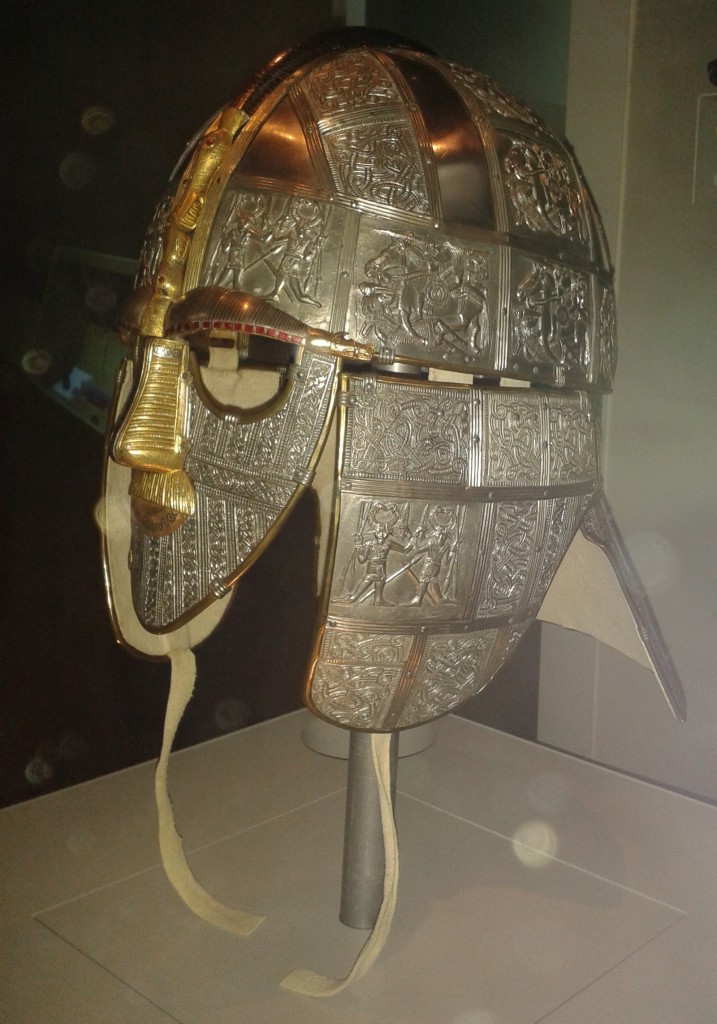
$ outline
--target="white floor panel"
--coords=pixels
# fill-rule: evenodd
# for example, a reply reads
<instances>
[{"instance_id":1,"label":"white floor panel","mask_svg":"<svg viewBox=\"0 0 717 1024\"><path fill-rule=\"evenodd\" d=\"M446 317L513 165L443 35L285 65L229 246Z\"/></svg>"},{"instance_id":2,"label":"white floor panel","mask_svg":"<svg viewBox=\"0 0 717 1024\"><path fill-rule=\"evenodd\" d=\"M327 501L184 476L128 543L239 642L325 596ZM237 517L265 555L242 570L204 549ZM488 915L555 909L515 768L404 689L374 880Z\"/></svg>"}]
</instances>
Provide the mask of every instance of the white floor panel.
<instances>
[{"instance_id":1,"label":"white floor panel","mask_svg":"<svg viewBox=\"0 0 717 1024\"><path fill-rule=\"evenodd\" d=\"M441 725L432 748L400 762L397 816L401 849L401 874L395 923L382 955L367 976L335 998L317 1001L281 990L279 980L297 965L343 977L367 936L338 922L343 825L345 764L305 749L299 739L307 713L298 713L174 755L169 780L196 875L218 898L267 917L253 935L241 939L215 930L184 908L160 869L152 800L152 765L146 765L0 812L0 878L2 885L0 952L0 1020L5 1024L115 1024L315 1024L717 1024L717 808L449 716Z\"/></svg>"},{"instance_id":2,"label":"white floor panel","mask_svg":"<svg viewBox=\"0 0 717 1024\"><path fill-rule=\"evenodd\" d=\"M173 1024L174 1018L40 923L28 917L26 921L0 933L0 1020L5 1024L126 1024Z\"/></svg>"},{"instance_id":3,"label":"white floor panel","mask_svg":"<svg viewBox=\"0 0 717 1024\"><path fill-rule=\"evenodd\" d=\"M402 849L399 906L387 949L368 977L352 990L319 1004L278 989L280 978L295 966L307 966L332 975L345 975L366 934L348 929L337 921L340 881L343 799L335 795L199 851L191 858L198 877L218 896L268 918L250 938L235 938L216 931L185 910L157 868L39 915L47 926L178 1021L353 1021L380 1020L451 1024L467 1014L482 1013L485 1020L530 1024L623 960L681 917L677 911L556 861L520 848L521 862L510 841L416 801L403 798L397 806Z\"/></svg>"}]
</instances>

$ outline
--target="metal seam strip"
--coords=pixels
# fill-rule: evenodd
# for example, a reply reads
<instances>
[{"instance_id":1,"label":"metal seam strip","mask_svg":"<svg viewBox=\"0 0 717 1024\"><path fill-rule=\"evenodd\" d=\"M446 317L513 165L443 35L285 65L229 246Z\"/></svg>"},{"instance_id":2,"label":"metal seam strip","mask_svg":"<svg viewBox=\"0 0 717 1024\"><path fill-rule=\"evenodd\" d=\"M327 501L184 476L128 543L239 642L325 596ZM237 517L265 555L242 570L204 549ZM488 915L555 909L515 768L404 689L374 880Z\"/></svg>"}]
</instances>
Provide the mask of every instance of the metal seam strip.
<instances>
[{"instance_id":1,"label":"metal seam strip","mask_svg":"<svg viewBox=\"0 0 717 1024\"><path fill-rule=\"evenodd\" d=\"M494 530L495 506L487 506L481 522L477 546L476 557L466 609L466 618L477 621L477 609L479 605L481 585L487 570L486 561L486 553L491 550L490 541Z\"/></svg>"},{"instance_id":2,"label":"metal seam strip","mask_svg":"<svg viewBox=\"0 0 717 1024\"><path fill-rule=\"evenodd\" d=\"M389 496L403 500L438 500L442 498L463 503L491 504L507 500L517 501L544 500L551 498L593 493L595 486L594 476L576 483L560 485L537 485L533 487L498 486L469 487L444 484L440 482L428 484L417 481L379 480L368 477L350 477L343 480L342 489L345 493L358 497L382 497Z\"/></svg>"},{"instance_id":3,"label":"metal seam strip","mask_svg":"<svg viewBox=\"0 0 717 1024\"><path fill-rule=\"evenodd\" d=\"M599 359L602 343L600 327L600 309L601 289L596 275L591 275L589 279L590 283L589 291L591 307L589 311L590 323L590 332L588 342L589 347L587 355L588 364L585 370L586 379L593 385L599 384L599 378L600 370Z\"/></svg>"},{"instance_id":4,"label":"metal seam strip","mask_svg":"<svg viewBox=\"0 0 717 1024\"><path fill-rule=\"evenodd\" d=\"M303 80L290 95L290 101L302 128L311 162L321 187L331 191L333 184L333 177L327 154L323 145L321 133L314 129L315 121L307 95L305 82Z\"/></svg>"},{"instance_id":5,"label":"metal seam strip","mask_svg":"<svg viewBox=\"0 0 717 1024\"><path fill-rule=\"evenodd\" d=\"M390 704L384 716L381 729L393 729L398 721L413 687L426 642L427 634L426 630L421 630L415 637L410 653L404 666L396 689Z\"/></svg>"},{"instance_id":6,"label":"metal seam strip","mask_svg":"<svg viewBox=\"0 0 717 1024\"><path fill-rule=\"evenodd\" d=\"M337 267L334 297L329 328L331 332L345 331L347 327L347 319L352 288L353 278L354 261L361 222L361 215L353 209L349 209L345 213Z\"/></svg>"},{"instance_id":7,"label":"metal seam strip","mask_svg":"<svg viewBox=\"0 0 717 1024\"><path fill-rule=\"evenodd\" d=\"M469 454L468 487L473 488L478 488L482 479L483 463L483 428L482 424L483 392L479 389L474 389L471 394L469 417Z\"/></svg>"},{"instance_id":8,"label":"metal seam strip","mask_svg":"<svg viewBox=\"0 0 717 1024\"><path fill-rule=\"evenodd\" d=\"M495 348L494 360L496 368L500 370L508 368L511 351L510 323L511 321L510 314L512 286L512 252L510 246L498 246L498 272L499 276L498 287L498 316L497 321L498 327Z\"/></svg>"},{"instance_id":9,"label":"metal seam strip","mask_svg":"<svg viewBox=\"0 0 717 1024\"><path fill-rule=\"evenodd\" d=\"M469 633L488 629L508 627L532 620L540 607L540 603L533 603L516 613L492 616L466 616L459 619L435 620L428 626L419 623L402 625L395 623L382 623L352 619L344 619L340 615L330 614L327 619L327 627L349 633L362 633L367 632L384 635L416 636L417 630L422 630L424 635L455 633Z\"/></svg>"},{"instance_id":10,"label":"metal seam strip","mask_svg":"<svg viewBox=\"0 0 717 1024\"><path fill-rule=\"evenodd\" d=\"M529 564L529 571L526 578L522 596L518 606L518 613L522 614L532 595L536 581L542 568L543 558L537 556L535 548L531 553ZM542 502L538 502L536 512L537 518L535 536L537 540L537 551L539 551L542 543L542 538L546 537L546 523L552 519L552 511L555 503L552 498Z\"/></svg>"},{"instance_id":11,"label":"metal seam strip","mask_svg":"<svg viewBox=\"0 0 717 1024\"><path fill-rule=\"evenodd\" d=\"M540 395L539 400L540 435L541 441L541 447L540 454L541 466L540 473L541 485L547 488L549 486L551 476L550 472L551 454L550 447L551 443L550 434L550 407L546 396Z\"/></svg>"}]
</instances>

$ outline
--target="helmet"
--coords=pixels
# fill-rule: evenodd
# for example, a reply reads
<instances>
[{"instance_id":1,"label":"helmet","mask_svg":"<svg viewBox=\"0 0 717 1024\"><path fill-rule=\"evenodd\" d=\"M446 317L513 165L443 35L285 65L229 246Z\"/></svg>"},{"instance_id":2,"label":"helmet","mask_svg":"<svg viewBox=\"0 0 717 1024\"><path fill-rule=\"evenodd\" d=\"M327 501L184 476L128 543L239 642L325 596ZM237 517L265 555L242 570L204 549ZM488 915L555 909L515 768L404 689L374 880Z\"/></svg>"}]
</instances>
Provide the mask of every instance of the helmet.
<instances>
[{"instance_id":1,"label":"helmet","mask_svg":"<svg viewBox=\"0 0 717 1024\"><path fill-rule=\"evenodd\" d=\"M321 716L352 728L389 731L442 715L484 686L500 667L536 614L577 528L601 498L598 457L600 396L611 388L616 361L613 280L599 218L572 152L532 111L485 76L392 36L348 30L280 55L193 141L155 216L140 261L137 285L121 320L129 351L110 448L113 475L128 470L132 512L130 588L113 606L118 633L133 648L186 626L223 597L270 540L303 490L317 482L323 510L323 608L307 678L307 701ZM117 609L131 603L133 608L126 628ZM124 586L109 569L111 594ZM213 629L222 608L207 617Z\"/></svg>"},{"instance_id":2,"label":"helmet","mask_svg":"<svg viewBox=\"0 0 717 1024\"><path fill-rule=\"evenodd\" d=\"M171 655L178 678L184 654L218 624L233 584L270 541L303 490L315 487L322 510L321 609L306 679L306 701L318 716L351 729L385 734L435 719L477 692L496 674L535 617L577 530L606 549L673 708L682 715L680 686L602 495L599 474L599 400L612 386L615 364L615 322L612 278L604 236L585 183L569 148L528 108L485 76L394 37L349 31L279 55L192 143L150 226L134 293L121 318L128 349L108 447L106 572L115 625L122 642L148 655ZM175 836L167 841L175 886L200 913L213 919L205 894L195 899ZM159 770L164 774L172 734L168 729ZM160 820L171 817L160 785ZM382 802L385 831L392 816Z\"/></svg>"}]
</instances>

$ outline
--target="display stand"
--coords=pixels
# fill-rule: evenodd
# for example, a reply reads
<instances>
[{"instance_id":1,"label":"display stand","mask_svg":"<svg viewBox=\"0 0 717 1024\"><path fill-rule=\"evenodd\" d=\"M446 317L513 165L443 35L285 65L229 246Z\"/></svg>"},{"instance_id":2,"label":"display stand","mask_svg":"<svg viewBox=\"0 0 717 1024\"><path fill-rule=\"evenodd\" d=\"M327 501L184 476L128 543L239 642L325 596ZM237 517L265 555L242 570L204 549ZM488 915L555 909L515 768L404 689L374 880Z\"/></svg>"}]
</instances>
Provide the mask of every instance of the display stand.
<instances>
[{"instance_id":1,"label":"display stand","mask_svg":"<svg viewBox=\"0 0 717 1024\"><path fill-rule=\"evenodd\" d=\"M340 920L346 925L359 929L373 928L381 904L383 893L384 852L376 780L371 757L371 733L340 728L311 714L302 731L302 741L310 749L325 756L348 759L347 793ZM437 722L402 731L399 750L398 733L393 733L391 747L391 789L393 802L395 798L398 759L418 753L431 746L437 736Z\"/></svg>"},{"instance_id":2,"label":"display stand","mask_svg":"<svg viewBox=\"0 0 717 1024\"><path fill-rule=\"evenodd\" d=\"M371 754L371 733L350 731L349 750L340 919L347 926L358 929L371 929L376 921L383 897L384 861L384 847L377 784ZM391 738L391 798L395 807L399 733L394 731Z\"/></svg>"}]
</instances>

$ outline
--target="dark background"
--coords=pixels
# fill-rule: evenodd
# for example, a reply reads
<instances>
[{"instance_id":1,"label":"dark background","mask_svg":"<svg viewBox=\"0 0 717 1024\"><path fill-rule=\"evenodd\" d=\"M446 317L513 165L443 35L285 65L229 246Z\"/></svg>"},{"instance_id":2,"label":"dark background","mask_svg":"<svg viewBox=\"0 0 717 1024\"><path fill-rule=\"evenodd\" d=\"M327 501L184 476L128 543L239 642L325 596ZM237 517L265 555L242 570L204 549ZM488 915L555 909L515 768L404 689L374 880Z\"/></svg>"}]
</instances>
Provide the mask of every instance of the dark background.
<instances>
[{"instance_id":1,"label":"dark background","mask_svg":"<svg viewBox=\"0 0 717 1024\"><path fill-rule=\"evenodd\" d=\"M3 162L8 179L4 188L3 331L0 358L2 517L0 531L0 805L12 803L158 756L169 676L167 664L133 659L114 642L106 610L98 533L92 514L100 491L102 436L49 397L20 367L26 349L42 345L51 350L54 339L37 334L53 254L59 245L136 259L154 206L186 142L211 114L238 92L248 75L281 47L332 25L331 3L276 3L263 6L225 0L103 3L74 2L13 4L12 23L3 27ZM195 743L296 708L315 610L311 589L314 519L313 501L307 496L266 553L240 581L230 613L197 652L199 685L178 733L177 746ZM532 739L536 735L539 631L536 626L517 656L489 688L461 709L471 718ZM98 104L113 112L114 125L98 136L82 128L83 111ZM401 4L389 4L373 24L414 35Z\"/></svg>"}]
</instances>

